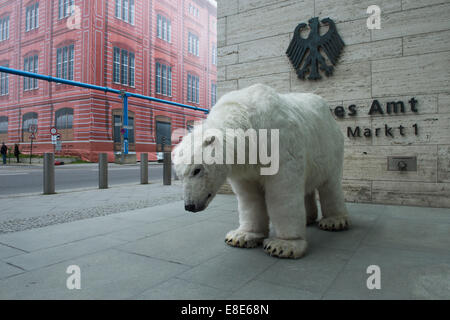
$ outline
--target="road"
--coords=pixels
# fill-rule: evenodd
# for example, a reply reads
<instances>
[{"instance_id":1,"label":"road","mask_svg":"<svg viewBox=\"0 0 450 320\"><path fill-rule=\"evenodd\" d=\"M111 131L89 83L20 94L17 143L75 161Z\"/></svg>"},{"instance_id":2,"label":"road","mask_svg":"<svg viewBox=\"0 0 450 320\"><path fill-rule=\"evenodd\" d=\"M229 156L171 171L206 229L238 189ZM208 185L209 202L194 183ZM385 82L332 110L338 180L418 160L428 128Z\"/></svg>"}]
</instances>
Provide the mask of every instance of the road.
<instances>
[{"instance_id":1,"label":"road","mask_svg":"<svg viewBox=\"0 0 450 320\"><path fill-rule=\"evenodd\" d=\"M41 193L43 188L43 171L42 166L4 167L0 167L0 196L27 193ZM73 189L98 187L98 164L80 164L78 165L55 166L55 186L56 192ZM121 184L140 183L140 165L125 165L123 166L110 164L108 171L108 182L110 186ZM149 164L149 180L162 180L162 172L163 168L161 164Z\"/></svg>"}]
</instances>

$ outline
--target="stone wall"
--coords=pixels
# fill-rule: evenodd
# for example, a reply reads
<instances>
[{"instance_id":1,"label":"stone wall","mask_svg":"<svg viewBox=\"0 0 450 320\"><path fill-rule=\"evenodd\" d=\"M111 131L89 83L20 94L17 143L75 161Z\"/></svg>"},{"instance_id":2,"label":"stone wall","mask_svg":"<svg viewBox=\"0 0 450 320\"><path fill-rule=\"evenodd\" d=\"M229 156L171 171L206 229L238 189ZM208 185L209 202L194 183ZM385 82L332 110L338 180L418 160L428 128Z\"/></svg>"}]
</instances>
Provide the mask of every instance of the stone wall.
<instances>
[{"instance_id":1,"label":"stone wall","mask_svg":"<svg viewBox=\"0 0 450 320\"><path fill-rule=\"evenodd\" d=\"M283 1L267 0L218 0L218 95L256 83L268 84L281 92L314 92L328 100L332 111L338 106L342 106L347 114L342 118L336 117L346 138L345 143L344 187L348 201L412 205L435 207L450 207L450 4L448 0L362 0L357 2L353 0L287 0ZM285 53L297 25L316 16L321 19L329 17L335 21L337 29L346 45L334 70L333 76L316 81L298 79ZM387 156L417 156L417 171L404 172L387 170ZM367 6L377 4L381 9L381 30L369 30L367 26ZM404 101L405 113L386 115L386 103L392 101ZM356 126L372 130L372 137L347 137L348 126L355 130ZM369 110L374 100L378 100L385 113L369 115ZM417 101L417 112L412 111L408 102L413 96ZM350 116L347 109L351 104L356 106L357 116ZM383 132L385 125L394 128L393 137ZM404 136L399 133L399 125L404 127ZM413 128L414 123L419 128L416 135ZM379 137L374 134L376 128L380 128Z\"/></svg>"}]
</instances>

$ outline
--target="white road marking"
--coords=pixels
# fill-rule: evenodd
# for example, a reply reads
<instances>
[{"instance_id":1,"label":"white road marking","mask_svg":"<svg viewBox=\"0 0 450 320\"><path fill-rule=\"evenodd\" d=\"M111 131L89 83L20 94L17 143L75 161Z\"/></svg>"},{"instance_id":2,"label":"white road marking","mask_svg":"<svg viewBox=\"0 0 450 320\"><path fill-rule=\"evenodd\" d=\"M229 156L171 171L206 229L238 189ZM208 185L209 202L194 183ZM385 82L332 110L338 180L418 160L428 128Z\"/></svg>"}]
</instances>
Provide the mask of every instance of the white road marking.
<instances>
[{"instance_id":1,"label":"white road marking","mask_svg":"<svg viewBox=\"0 0 450 320\"><path fill-rule=\"evenodd\" d=\"M25 175L30 174L25 172L19 173L12 173L6 172L4 173L0 172L0 176L8 176L21 175Z\"/></svg>"},{"instance_id":2,"label":"white road marking","mask_svg":"<svg viewBox=\"0 0 450 320\"><path fill-rule=\"evenodd\" d=\"M128 168L108 168L108 171L113 171L130 170L138 170L141 168L139 167L132 167ZM94 168L96 169L91 169L91 171L95 171L98 172L98 168Z\"/></svg>"}]
</instances>

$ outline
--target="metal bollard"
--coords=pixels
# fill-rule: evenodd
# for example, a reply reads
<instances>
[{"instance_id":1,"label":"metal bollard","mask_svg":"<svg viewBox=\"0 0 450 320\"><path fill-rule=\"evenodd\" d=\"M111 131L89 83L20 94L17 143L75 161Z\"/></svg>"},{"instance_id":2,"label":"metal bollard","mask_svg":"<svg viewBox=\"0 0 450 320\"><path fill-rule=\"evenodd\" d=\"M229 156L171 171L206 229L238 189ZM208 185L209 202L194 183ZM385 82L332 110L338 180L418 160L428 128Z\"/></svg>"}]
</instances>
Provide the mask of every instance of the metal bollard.
<instances>
[{"instance_id":1,"label":"metal bollard","mask_svg":"<svg viewBox=\"0 0 450 320\"><path fill-rule=\"evenodd\" d=\"M169 152L164 152L163 169L163 184L166 185L171 185L171 172L172 174L171 165L171 153Z\"/></svg>"},{"instance_id":2,"label":"metal bollard","mask_svg":"<svg viewBox=\"0 0 450 320\"><path fill-rule=\"evenodd\" d=\"M107 189L108 187L108 161L107 154L105 153L100 153L98 162L99 164L99 189Z\"/></svg>"},{"instance_id":3,"label":"metal bollard","mask_svg":"<svg viewBox=\"0 0 450 320\"><path fill-rule=\"evenodd\" d=\"M140 174L141 184L148 184L148 154L146 153L141 153L140 160Z\"/></svg>"},{"instance_id":4,"label":"metal bollard","mask_svg":"<svg viewBox=\"0 0 450 320\"><path fill-rule=\"evenodd\" d=\"M44 164L43 168L44 172L43 177L43 193L47 195L56 193L55 192L55 177L54 158L54 154L52 153L45 153L44 156Z\"/></svg>"}]
</instances>

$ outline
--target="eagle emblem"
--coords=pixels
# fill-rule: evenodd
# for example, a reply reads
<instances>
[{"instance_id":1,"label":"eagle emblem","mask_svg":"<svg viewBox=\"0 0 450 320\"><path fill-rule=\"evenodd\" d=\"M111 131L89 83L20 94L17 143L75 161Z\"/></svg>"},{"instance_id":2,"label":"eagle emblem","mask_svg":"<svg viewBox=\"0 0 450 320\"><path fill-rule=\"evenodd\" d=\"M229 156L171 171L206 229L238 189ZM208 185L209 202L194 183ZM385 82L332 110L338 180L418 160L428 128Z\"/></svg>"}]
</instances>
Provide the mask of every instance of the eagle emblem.
<instances>
[{"instance_id":1,"label":"eagle emblem","mask_svg":"<svg viewBox=\"0 0 450 320\"><path fill-rule=\"evenodd\" d=\"M298 78L305 79L305 75L309 72L308 79L313 80L322 79L318 68L324 72L326 76L332 75L334 67L338 59L345 44L339 35L333 20L329 18L322 19L321 23L328 26L328 31L321 36L319 32L320 25L318 16L308 20L310 31L307 38L303 38L300 33L302 29L306 27L306 23L300 23L295 29L293 36L286 53L296 71ZM322 50L326 54L332 65L328 65L322 54Z\"/></svg>"}]
</instances>

